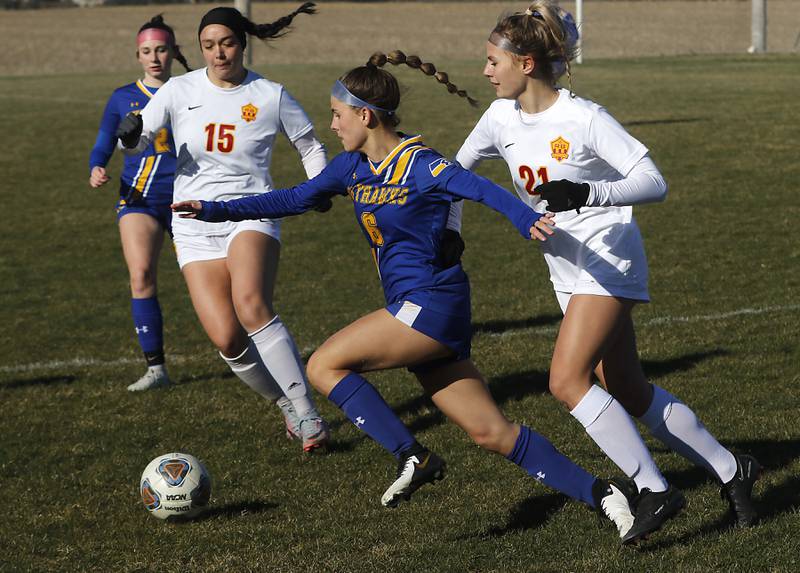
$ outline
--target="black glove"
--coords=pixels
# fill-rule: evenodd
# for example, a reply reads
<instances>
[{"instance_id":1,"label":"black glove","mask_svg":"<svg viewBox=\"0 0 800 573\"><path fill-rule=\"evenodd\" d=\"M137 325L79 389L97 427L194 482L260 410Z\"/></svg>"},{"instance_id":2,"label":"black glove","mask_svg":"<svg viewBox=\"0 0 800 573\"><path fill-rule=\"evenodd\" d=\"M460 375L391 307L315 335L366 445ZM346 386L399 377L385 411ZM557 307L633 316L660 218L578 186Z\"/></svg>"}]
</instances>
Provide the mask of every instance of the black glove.
<instances>
[{"instance_id":1,"label":"black glove","mask_svg":"<svg viewBox=\"0 0 800 573\"><path fill-rule=\"evenodd\" d=\"M442 238L438 255L438 262L442 268L449 268L459 263L463 252L465 248L465 244L460 234L456 231L449 229L445 229Z\"/></svg>"},{"instance_id":2,"label":"black glove","mask_svg":"<svg viewBox=\"0 0 800 573\"><path fill-rule=\"evenodd\" d=\"M536 188L543 200L547 201L548 205L548 211L556 213L576 209L578 210L586 204L590 190L589 183L577 183L563 179L544 183Z\"/></svg>"},{"instance_id":3,"label":"black glove","mask_svg":"<svg viewBox=\"0 0 800 573\"><path fill-rule=\"evenodd\" d=\"M332 201L329 197L325 197L313 207L314 210L321 213L324 213L330 210L332 206Z\"/></svg>"},{"instance_id":4,"label":"black glove","mask_svg":"<svg viewBox=\"0 0 800 573\"><path fill-rule=\"evenodd\" d=\"M125 148L133 148L137 145L142 132L143 124L141 117L138 113L133 112L129 112L120 122L115 133L115 135L121 142Z\"/></svg>"}]
</instances>

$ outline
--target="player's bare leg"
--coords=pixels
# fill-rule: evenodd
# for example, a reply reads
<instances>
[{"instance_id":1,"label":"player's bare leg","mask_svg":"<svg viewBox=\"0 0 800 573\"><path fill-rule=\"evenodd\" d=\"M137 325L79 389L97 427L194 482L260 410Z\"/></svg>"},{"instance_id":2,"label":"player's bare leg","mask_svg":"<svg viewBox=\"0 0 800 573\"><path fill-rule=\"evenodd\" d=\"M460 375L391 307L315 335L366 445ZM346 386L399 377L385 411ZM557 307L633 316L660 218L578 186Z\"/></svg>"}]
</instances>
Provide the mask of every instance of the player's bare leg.
<instances>
[{"instance_id":1,"label":"player's bare leg","mask_svg":"<svg viewBox=\"0 0 800 573\"><path fill-rule=\"evenodd\" d=\"M629 413L637 417L663 443L692 462L706 469L719 480L723 497L727 499L737 524L741 526L753 525L758 520L758 512L752 500L752 487L760 475L761 467L754 457L742 454L735 455L719 443L715 437L707 430L691 409L666 390L648 382L642 369L637 350L633 322L630 314L624 322L620 334L614 344L610 347L596 370L597 376L615 398L620 401Z\"/></svg>"},{"instance_id":2,"label":"player's bare leg","mask_svg":"<svg viewBox=\"0 0 800 573\"><path fill-rule=\"evenodd\" d=\"M274 289L277 278L280 253L280 242L266 233L246 229L233 238L228 249L227 266L230 274L232 299L238 319L248 334L268 371L280 387L289 404L282 402L287 429L287 437L301 439L304 452L308 453L326 447L329 440L329 430L327 424L317 411L310 388L307 382L302 361L290 332L274 311L273 304Z\"/></svg>"},{"instance_id":3,"label":"player's bare leg","mask_svg":"<svg viewBox=\"0 0 800 573\"><path fill-rule=\"evenodd\" d=\"M419 444L373 386L359 374L371 371L411 366L452 355L452 351L441 343L406 325L383 308L364 316L330 337L311 357L308 364L308 372L311 383L341 409L354 424L398 459L396 478L380 498L385 507L394 507L402 500L408 500L415 491L423 485L442 479L446 469L444 461L435 454Z\"/></svg>"},{"instance_id":4,"label":"player's bare leg","mask_svg":"<svg viewBox=\"0 0 800 573\"><path fill-rule=\"evenodd\" d=\"M635 302L631 300L597 295L579 294L571 296L557 339L551 366L550 388L553 395L569 408L572 415L583 425L587 432L609 458L629 477L635 481L640 493L636 508L636 520L628 533L622 540L626 543L634 543L661 527L665 521L679 512L685 504L682 494L667 483L657 467L630 417L621 404L603 389L591 383L591 373L623 332Z\"/></svg>"},{"instance_id":5,"label":"player's bare leg","mask_svg":"<svg viewBox=\"0 0 800 573\"><path fill-rule=\"evenodd\" d=\"M128 386L128 391L140 391L167 386L171 383L166 370L163 349L162 317L157 298L157 267L159 255L164 241L164 229L155 218L143 213L127 213L119 219L119 229L124 258L128 269L132 301L132 309L137 335L148 365L146 373L136 382Z\"/></svg>"}]
</instances>

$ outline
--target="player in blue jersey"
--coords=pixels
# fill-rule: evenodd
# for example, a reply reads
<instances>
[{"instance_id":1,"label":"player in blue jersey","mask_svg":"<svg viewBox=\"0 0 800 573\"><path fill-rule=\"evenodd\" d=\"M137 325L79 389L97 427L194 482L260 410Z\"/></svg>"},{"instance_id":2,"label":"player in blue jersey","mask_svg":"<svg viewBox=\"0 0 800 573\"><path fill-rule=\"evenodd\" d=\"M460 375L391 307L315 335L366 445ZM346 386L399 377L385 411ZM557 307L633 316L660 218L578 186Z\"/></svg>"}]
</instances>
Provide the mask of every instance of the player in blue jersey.
<instances>
[{"instance_id":1,"label":"player in blue jersey","mask_svg":"<svg viewBox=\"0 0 800 573\"><path fill-rule=\"evenodd\" d=\"M158 259L165 233L170 231L171 215L169 205L172 199L176 157L171 132L165 128L141 156L125 158L123 171L120 177L120 198L116 208L123 251L130 278L131 307L136 333L148 367L147 372L136 382L128 386L128 391L139 391L169 385L170 381L166 371L163 347L163 319L157 296L156 274ZM106 105L97 137L89 159L90 187L97 188L107 183L106 166L118 142L115 133L120 122L129 112L141 110L161 86L170 78L173 59L178 59L188 72L189 68L176 42L172 28L158 15L142 26L137 35L137 57L144 71L143 78L115 90Z\"/></svg>"},{"instance_id":2,"label":"player in blue jersey","mask_svg":"<svg viewBox=\"0 0 800 573\"><path fill-rule=\"evenodd\" d=\"M490 396L486 382L469 358L472 337L469 281L459 261L443 261L440 251L451 202L466 198L486 204L505 215L525 238L545 241L552 232L550 214L540 215L497 185L450 162L422 142L421 136L408 136L396 131L400 89L393 75L381 68L387 61L420 69L447 85L449 91L468 98L444 74L415 56L374 54L367 65L353 69L336 82L331 94L332 127L345 148L318 176L298 186L226 202L188 200L171 206L182 217L214 222L288 216L308 211L323 199L346 194L353 202L356 218L372 250L386 298L386 307L363 317L331 336L310 358L307 369L311 383L339 407L352 422L398 459L397 477L383 495L382 504L392 508L423 485L445 477L445 461L418 443L362 373L406 366L412 371L435 404L479 445L503 456L525 469L532 477L598 509L614 521L622 534L634 520L621 486L593 477L557 451L549 441L532 430L508 421Z\"/></svg>"}]
</instances>

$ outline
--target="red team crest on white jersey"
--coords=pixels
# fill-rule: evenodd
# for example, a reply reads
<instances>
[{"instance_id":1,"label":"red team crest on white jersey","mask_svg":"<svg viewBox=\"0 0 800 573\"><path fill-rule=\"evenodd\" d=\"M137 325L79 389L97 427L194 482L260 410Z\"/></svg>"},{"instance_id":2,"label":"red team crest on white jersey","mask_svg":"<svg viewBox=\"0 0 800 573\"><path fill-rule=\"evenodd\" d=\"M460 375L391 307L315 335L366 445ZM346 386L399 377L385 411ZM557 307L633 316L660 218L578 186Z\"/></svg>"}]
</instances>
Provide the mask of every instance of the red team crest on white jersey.
<instances>
[{"instance_id":1,"label":"red team crest on white jersey","mask_svg":"<svg viewBox=\"0 0 800 573\"><path fill-rule=\"evenodd\" d=\"M570 143L562 137L560 136L550 142L551 150L551 156L555 159L560 162L568 157L569 153Z\"/></svg>"},{"instance_id":2,"label":"red team crest on white jersey","mask_svg":"<svg viewBox=\"0 0 800 573\"><path fill-rule=\"evenodd\" d=\"M241 107L242 115L242 119L249 123L255 120L258 112L258 108L252 104L249 103Z\"/></svg>"}]
</instances>

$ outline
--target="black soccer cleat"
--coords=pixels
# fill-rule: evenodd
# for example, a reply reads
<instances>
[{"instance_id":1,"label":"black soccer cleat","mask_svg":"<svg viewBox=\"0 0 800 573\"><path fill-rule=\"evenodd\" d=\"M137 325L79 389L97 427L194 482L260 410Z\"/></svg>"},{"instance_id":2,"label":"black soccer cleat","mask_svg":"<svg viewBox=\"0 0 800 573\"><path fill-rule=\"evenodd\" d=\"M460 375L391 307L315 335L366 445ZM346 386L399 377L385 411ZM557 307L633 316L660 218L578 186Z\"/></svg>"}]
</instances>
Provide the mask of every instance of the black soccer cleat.
<instances>
[{"instance_id":1,"label":"black soccer cleat","mask_svg":"<svg viewBox=\"0 0 800 573\"><path fill-rule=\"evenodd\" d=\"M625 536L632 526L634 522L633 510L631 504L637 492L634 482L627 480L614 479L606 480L597 478L592 487L592 496L597 514L610 520L616 527L621 538Z\"/></svg>"},{"instance_id":2,"label":"black soccer cleat","mask_svg":"<svg viewBox=\"0 0 800 573\"><path fill-rule=\"evenodd\" d=\"M762 468L756 459L749 455L735 455L737 463L737 472L729 482L721 486L720 491L721 497L728 500L731 510L735 517L737 525L741 527L748 527L754 525L758 519L758 513L752 498L752 491L754 483L761 476Z\"/></svg>"},{"instance_id":3,"label":"black soccer cleat","mask_svg":"<svg viewBox=\"0 0 800 573\"><path fill-rule=\"evenodd\" d=\"M634 544L641 540L646 538L652 533L658 530L670 519L678 514L686 505L685 498L680 490L670 486L665 492L653 492L646 488L642 490L634 501L635 511L635 517L633 525L622 538L622 545Z\"/></svg>"},{"instance_id":4,"label":"black soccer cleat","mask_svg":"<svg viewBox=\"0 0 800 573\"><path fill-rule=\"evenodd\" d=\"M401 500L409 500L412 493L425 484L441 480L445 477L446 464L440 457L426 449L421 448L410 450L401 455L398 465L396 480L392 483L383 495L381 501L384 506L392 508L397 506Z\"/></svg>"}]
</instances>

